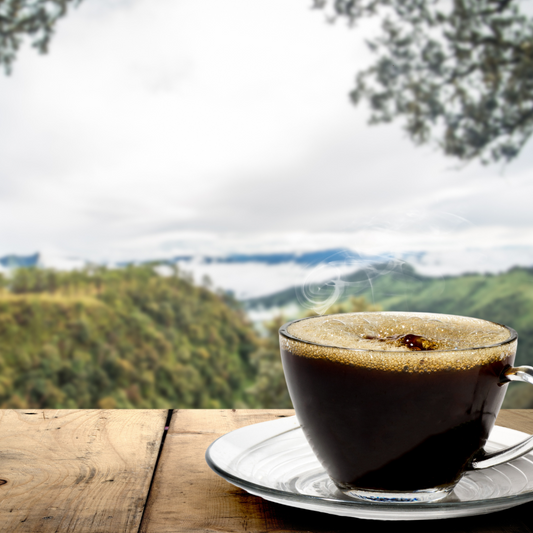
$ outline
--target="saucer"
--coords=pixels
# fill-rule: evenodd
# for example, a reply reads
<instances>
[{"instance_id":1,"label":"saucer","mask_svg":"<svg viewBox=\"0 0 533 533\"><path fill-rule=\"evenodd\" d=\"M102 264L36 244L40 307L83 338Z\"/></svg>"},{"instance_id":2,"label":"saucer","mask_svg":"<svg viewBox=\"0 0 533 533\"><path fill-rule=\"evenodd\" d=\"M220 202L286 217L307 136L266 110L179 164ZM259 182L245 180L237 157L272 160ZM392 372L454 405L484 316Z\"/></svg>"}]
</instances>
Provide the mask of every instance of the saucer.
<instances>
[{"instance_id":1,"label":"saucer","mask_svg":"<svg viewBox=\"0 0 533 533\"><path fill-rule=\"evenodd\" d=\"M206 462L216 473L234 485L243 489L249 493L280 504L336 515L379 520L423 520L449 518L485 514L502 510L533 500L533 452L511 462L491 468L466 473L450 495L444 499L433 503L368 502L347 497L336 488L313 453L304 436L297 419L293 416L243 427L221 437L211 444L206 453ZM517 443L530 436L521 432L496 426L493 430L485 448L489 453Z\"/></svg>"}]
</instances>

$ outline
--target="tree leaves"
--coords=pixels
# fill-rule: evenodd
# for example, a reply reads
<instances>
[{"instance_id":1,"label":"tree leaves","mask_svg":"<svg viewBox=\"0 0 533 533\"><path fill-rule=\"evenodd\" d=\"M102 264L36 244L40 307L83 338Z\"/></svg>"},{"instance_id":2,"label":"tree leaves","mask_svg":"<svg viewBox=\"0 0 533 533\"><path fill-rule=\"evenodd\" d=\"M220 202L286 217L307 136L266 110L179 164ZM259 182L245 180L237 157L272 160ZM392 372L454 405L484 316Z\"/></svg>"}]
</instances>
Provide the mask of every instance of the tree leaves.
<instances>
[{"instance_id":1,"label":"tree leaves","mask_svg":"<svg viewBox=\"0 0 533 533\"><path fill-rule=\"evenodd\" d=\"M244 391L257 374L251 357L264 346L236 302L228 295L195 285L172 266L167 276L158 275L156 265L131 265L122 269L90 268L81 271L61 272L36 268L19 268L3 281L0 295L0 407L86 408L95 407L159 408L166 407L214 408L256 405L257 401Z\"/></svg>"},{"instance_id":2,"label":"tree leaves","mask_svg":"<svg viewBox=\"0 0 533 533\"><path fill-rule=\"evenodd\" d=\"M378 17L381 21L381 33L367 43L375 58L373 64L357 73L354 87L350 94L353 103L367 102L370 107L370 125L403 120L403 126L409 136L416 144L435 143L445 154L463 161L478 159L485 163L513 160L517 156L533 131L533 20L520 12L518 0L348 0L314 0L313 7L327 10L329 21L345 18L351 26L366 18ZM58 19L65 15L70 7L78 5L82 0L0 0L0 64L7 74L11 72L16 55L27 34L39 52L46 53Z\"/></svg>"},{"instance_id":3,"label":"tree leaves","mask_svg":"<svg viewBox=\"0 0 533 533\"><path fill-rule=\"evenodd\" d=\"M0 0L0 64L7 74L11 73L16 54L20 47L26 35L30 36L33 46L41 53L46 53L58 19L66 14L69 6L77 6L82 0Z\"/></svg>"},{"instance_id":4,"label":"tree leaves","mask_svg":"<svg viewBox=\"0 0 533 533\"><path fill-rule=\"evenodd\" d=\"M373 64L357 73L355 86L350 95L354 105L364 100L370 105L370 124L387 123L397 119L403 120L404 127L411 139L418 144L434 142L448 155L463 161L479 159L484 163L511 160L517 156L531 134L533 126L533 21L519 11L518 2L513 0L454 0L447 3L437 0L334 0L331 7L327 0L316 1L314 8L333 9L335 18L346 18L352 26L364 18L380 16L382 32L367 44L376 58Z\"/></svg>"}]
</instances>

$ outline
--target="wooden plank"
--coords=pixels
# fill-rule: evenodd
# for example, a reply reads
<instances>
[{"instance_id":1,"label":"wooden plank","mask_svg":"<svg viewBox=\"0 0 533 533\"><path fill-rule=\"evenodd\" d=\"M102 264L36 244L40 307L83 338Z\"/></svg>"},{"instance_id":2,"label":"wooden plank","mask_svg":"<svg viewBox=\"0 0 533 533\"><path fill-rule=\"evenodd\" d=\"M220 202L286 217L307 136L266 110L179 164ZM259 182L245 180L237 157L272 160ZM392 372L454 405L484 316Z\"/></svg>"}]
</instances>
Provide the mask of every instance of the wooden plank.
<instances>
[{"instance_id":1,"label":"wooden plank","mask_svg":"<svg viewBox=\"0 0 533 533\"><path fill-rule=\"evenodd\" d=\"M211 471L204 459L206 448L217 438L230 431L247 425L275 419L280 416L293 416L293 410L180 410L174 412L158 466L141 527L142 533L234 531L262 531L268 528L269 504L231 485Z\"/></svg>"},{"instance_id":2,"label":"wooden plank","mask_svg":"<svg viewBox=\"0 0 533 533\"><path fill-rule=\"evenodd\" d=\"M500 411L496 424L500 426L525 432L526 433L533 434L533 410L529 409L508 409Z\"/></svg>"},{"instance_id":3,"label":"wooden plank","mask_svg":"<svg viewBox=\"0 0 533 533\"><path fill-rule=\"evenodd\" d=\"M294 414L288 410L273 411L257 410L188 411L182 410L174 413L157 470L141 527L141 533L189 532L217 533L228 532L320 532L397 533L399 522L383 522L341 517L297 509L272 503L251 495L233 486L213 473L204 461L205 451L211 442L227 432L242 426ZM415 533L507 533L533 533L533 504L527 504L510 510L488 515L465 518L404 523L408 531ZM503 412L498 420L509 427L533 432L533 411L517 411Z\"/></svg>"},{"instance_id":4,"label":"wooden plank","mask_svg":"<svg viewBox=\"0 0 533 533\"><path fill-rule=\"evenodd\" d=\"M7 481L0 486L0 532L137 532L139 527L160 446L168 411L164 410L28 410L0 411L0 479Z\"/></svg>"}]
</instances>

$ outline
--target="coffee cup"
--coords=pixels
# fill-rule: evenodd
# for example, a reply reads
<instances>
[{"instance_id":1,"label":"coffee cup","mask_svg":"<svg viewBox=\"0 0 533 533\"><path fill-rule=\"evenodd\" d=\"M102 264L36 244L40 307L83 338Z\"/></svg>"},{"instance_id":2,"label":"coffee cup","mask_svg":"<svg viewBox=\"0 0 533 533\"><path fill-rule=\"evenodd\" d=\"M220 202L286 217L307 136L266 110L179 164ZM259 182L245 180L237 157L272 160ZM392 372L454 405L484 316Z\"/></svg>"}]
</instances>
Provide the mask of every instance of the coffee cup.
<instances>
[{"instance_id":1,"label":"coffee cup","mask_svg":"<svg viewBox=\"0 0 533 533\"><path fill-rule=\"evenodd\" d=\"M512 328L475 318L427 313L370 312L311 317L290 322L280 328L281 358L290 395L304 434L315 454L337 487L350 497L379 502L432 502L447 497L466 471L491 467L516 458L533 449L533 437L516 446L489 455L484 448L503 401L508 382L517 380L533 383L533 367L514 367L518 335Z\"/></svg>"}]
</instances>

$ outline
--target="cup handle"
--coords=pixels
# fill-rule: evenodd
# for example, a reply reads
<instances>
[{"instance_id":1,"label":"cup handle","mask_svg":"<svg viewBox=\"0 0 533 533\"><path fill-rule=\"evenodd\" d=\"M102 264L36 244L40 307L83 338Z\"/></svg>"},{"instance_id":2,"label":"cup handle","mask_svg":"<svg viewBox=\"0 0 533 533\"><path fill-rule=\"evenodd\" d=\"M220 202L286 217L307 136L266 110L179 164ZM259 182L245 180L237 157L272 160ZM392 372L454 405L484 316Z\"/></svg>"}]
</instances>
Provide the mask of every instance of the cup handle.
<instances>
[{"instance_id":1,"label":"cup handle","mask_svg":"<svg viewBox=\"0 0 533 533\"><path fill-rule=\"evenodd\" d=\"M474 460L470 466L469 470L477 470L491 467L516 459L527 453L533 449L533 436L513 446L485 455L482 459ZM503 371L500 377L500 383L503 384L513 381L520 381L533 384L533 367L527 366L521 366L519 367L509 367Z\"/></svg>"}]
</instances>

